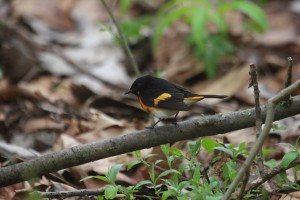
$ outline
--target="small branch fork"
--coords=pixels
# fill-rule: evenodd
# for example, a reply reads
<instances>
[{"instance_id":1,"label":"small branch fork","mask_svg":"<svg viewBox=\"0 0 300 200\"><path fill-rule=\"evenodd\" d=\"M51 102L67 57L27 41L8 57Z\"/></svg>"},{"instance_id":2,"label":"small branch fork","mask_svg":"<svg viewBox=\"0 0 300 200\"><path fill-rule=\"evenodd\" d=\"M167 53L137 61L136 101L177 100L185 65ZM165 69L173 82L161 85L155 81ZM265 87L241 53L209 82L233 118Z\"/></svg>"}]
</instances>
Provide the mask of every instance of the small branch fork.
<instances>
[{"instance_id":1,"label":"small branch fork","mask_svg":"<svg viewBox=\"0 0 300 200\"><path fill-rule=\"evenodd\" d=\"M280 165L276 167L271 171L263 177L263 178L256 182L252 184L246 189L245 193L246 193L252 190L257 188L261 185L267 181L271 179L278 174L282 173L283 172L300 164L300 158L291 163L288 167L284 167L280 166Z\"/></svg>"},{"instance_id":2,"label":"small branch fork","mask_svg":"<svg viewBox=\"0 0 300 200\"><path fill-rule=\"evenodd\" d=\"M246 160L243 164L234 180L230 185L228 189L222 199L224 200L228 200L237 187L239 183L243 178L245 174L250 167L255 157L259 152L260 151L262 146L265 139L269 133L272 126L272 124L274 120L274 113L276 105L280 102L290 97L291 93L300 88L300 80L297 80L295 83L282 90L276 95L270 99L268 100L267 107L267 112L266 116L265 125L261 133L258 137L254 145L250 151L249 155ZM289 60L289 68L293 67L292 66L290 59ZM288 77L292 75L290 74L292 70L290 69L288 73ZM287 82L288 82L292 79L291 78L287 78ZM254 84L253 81L250 85Z\"/></svg>"}]
</instances>

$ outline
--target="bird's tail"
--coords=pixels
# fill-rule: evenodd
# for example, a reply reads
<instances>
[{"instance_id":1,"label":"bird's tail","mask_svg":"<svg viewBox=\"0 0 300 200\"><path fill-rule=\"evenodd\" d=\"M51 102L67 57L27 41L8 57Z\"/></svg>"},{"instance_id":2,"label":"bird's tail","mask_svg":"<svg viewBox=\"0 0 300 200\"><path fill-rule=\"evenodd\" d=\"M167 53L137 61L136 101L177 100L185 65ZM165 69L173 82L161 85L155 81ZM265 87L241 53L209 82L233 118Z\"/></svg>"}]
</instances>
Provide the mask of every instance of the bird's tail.
<instances>
[{"instance_id":1,"label":"bird's tail","mask_svg":"<svg viewBox=\"0 0 300 200\"><path fill-rule=\"evenodd\" d=\"M205 98L218 98L223 99L221 98L226 98L229 96L223 95L198 95L201 96Z\"/></svg>"},{"instance_id":2,"label":"bird's tail","mask_svg":"<svg viewBox=\"0 0 300 200\"><path fill-rule=\"evenodd\" d=\"M189 95L190 96L184 98L184 103L188 105L190 105L197 102L202 100L206 98L225 98L228 96L224 95L204 95L193 94Z\"/></svg>"}]
</instances>

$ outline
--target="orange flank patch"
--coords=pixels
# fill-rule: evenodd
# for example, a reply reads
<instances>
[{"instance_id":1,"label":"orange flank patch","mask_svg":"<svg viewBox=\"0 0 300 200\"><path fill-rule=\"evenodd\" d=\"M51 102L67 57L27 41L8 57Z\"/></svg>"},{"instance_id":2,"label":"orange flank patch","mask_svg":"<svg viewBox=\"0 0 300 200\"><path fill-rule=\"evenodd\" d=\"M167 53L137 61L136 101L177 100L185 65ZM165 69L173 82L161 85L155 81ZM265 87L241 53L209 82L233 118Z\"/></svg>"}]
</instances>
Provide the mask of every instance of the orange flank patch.
<instances>
[{"instance_id":1,"label":"orange flank patch","mask_svg":"<svg viewBox=\"0 0 300 200\"><path fill-rule=\"evenodd\" d=\"M199 96L201 95L197 96L193 96L184 98L184 102L186 105L190 105L199 101L205 98L203 97L205 96Z\"/></svg>"},{"instance_id":2,"label":"orange flank patch","mask_svg":"<svg viewBox=\"0 0 300 200\"><path fill-rule=\"evenodd\" d=\"M141 98L138 98L138 100L143 110L147 112L151 112L154 108L146 105L142 102Z\"/></svg>"},{"instance_id":3,"label":"orange flank patch","mask_svg":"<svg viewBox=\"0 0 300 200\"><path fill-rule=\"evenodd\" d=\"M172 97L172 95L168 93L162 93L162 94L158 96L158 97L154 99L154 103L155 107L160 101L163 101Z\"/></svg>"}]
</instances>

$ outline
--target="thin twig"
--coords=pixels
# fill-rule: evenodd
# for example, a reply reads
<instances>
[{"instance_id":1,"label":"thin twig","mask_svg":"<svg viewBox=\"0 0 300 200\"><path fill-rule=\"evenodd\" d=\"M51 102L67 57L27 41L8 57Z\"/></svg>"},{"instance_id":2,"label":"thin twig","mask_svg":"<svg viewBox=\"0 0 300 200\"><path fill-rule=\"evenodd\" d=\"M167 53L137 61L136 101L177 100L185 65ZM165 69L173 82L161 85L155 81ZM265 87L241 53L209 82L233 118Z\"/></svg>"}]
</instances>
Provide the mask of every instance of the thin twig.
<instances>
[{"instance_id":1,"label":"thin twig","mask_svg":"<svg viewBox=\"0 0 300 200\"><path fill-rule=\"evenodd\" d=\"M255 65L251 63L250 68L250 73L251 81L249 87L253 86L255 103L256 122L256 138L258 138L262 131L262 118L260 105L259 94L260 93L258 85L257 76L257 69ZM262 176L263 176L265 172L264 169L263 160L261 150L262 150L261 147L257 156L257 159L259 171L261 175Z\"/></svg>"},{"instance_id":2,"label":"thin twig","mask_svg":"<svg viewBox=\"0 0 300 200\"><path fill-rule=\"evenodd\" d=\"M246 186L248 182L250 173L250 169L248 170L247 170L244 176L244 177L240 191L239 195L237 199L239 200L243 200L244 194L246 194L245 190L246 188Z\"/></svg>"},{"instance_id":3,"label":"thin twig","mask_svg":"<svg viewBox=\"0 0 300 200\"><path fill-rule=\"evenodd\" d=\"M292 81L292 73L293 61L291 57L288 57L287 59L288 63L288 67L286 79L285 84L285 88L286 88L291 85ZM288 105L292 102L290 102L291 95L288 96L283 100L286 101Z\"/></svg>"},{"instance_id":4,"label":"thin twig","mask_svg":"<svg viewBox=\"0 0 300 200\"><path fill-rule=\"evenodd\" d=\"M288 87L282 90L276 95L270 99L268 100L267 107L267 113L266 118L265 125L259 137L256 141L249 154L249 155L246 160L243 164L236 177L229 187L222 199L224 200L228 200L237 187L239 183L242 179L245 173L249 168L251 166L252 162L262 146L264 141L268 134L272 126L272 124L274 120L274 113L276 105L294 91L300 88L300 80L299 80L295 82L295 83Z\"/></svg>"},{"instance_id":5,"label":"thin twig","mask_svg":"<svg viewBox=\"0 0 300 200\"><path fill-rule=\"evenodd\" d=\"M288 167L284 167L280 165L276 167L263 177L261 180L250 185L248 189L247 188L246 193L251 190L255 189L267 181L270 180L278 174L279 174L283 172L300 164L300 158L291 163Z\"/></svg>"},{"instance_id":6,"label":"thin twig","mask_svg":"<svg viewBox=\"0 0 300 200\"><path fill-rule=\"evenodd\" d=\"M85 189L70 191L66 191L48 192L36 192L39 194L44 198L64 198L78 196L93 196L103 194L105 187L98 189Z\"/></svg>"},{"instance_id":7,"label":"thin twig","mask_svg":"<svg viewBox=\"0 0 300 200\"><path fill-rule=\"evenodd\" d=\"M171 124L157 127L153 129L148 129L134 132L108 139L98 141L88 144L79 145L59 151L51 153L17 164L0 168L0 187L6 186L40 176L63 169L105 158L141 149L149 148L163 144L175 142L194 138L226 133L232 131L254 126L255 122L255 111L253 108L245 110L206 116L202 116L185 121L179 122L175 125ZM290 107L277 106L275 114L275 119L277 120L300 114L300 95L292 98L292 103ZM266 113L266 106L262 106L263 119L265 119ZM296 86L293 85L279 93L280 94ZM300 88L300 80L295 83Z\"/></svg>"},{"instance_id":8,"label":"thin twig","mask_svg":"<svg viewBox=\"0 0 300 200\"><path fill-rule=\"evenodd\" d=\"M292 72L293 62L292 57L289 57L287 58L288 62L288 66L287 75L285 83L285 88L286 88L291 85L292 81Z\"/></svg>"},{"instance_id":9,"label":"thin twig","mask_svg":"<svg viewBox=\"0 0 300 200\"><path fill-rule=\"evenodd\" d=\"M119 25L113 14L111 10L108 6L105 0L101 0L102 4L106 10L110 17L116 29L119 36L118 38L121 44L121 46L127 59L132 66L134 70L136 76L139 76L140 74L140 72L137 64L130 49L127 41L119 26Z\"/></svg>"}]
</instances>

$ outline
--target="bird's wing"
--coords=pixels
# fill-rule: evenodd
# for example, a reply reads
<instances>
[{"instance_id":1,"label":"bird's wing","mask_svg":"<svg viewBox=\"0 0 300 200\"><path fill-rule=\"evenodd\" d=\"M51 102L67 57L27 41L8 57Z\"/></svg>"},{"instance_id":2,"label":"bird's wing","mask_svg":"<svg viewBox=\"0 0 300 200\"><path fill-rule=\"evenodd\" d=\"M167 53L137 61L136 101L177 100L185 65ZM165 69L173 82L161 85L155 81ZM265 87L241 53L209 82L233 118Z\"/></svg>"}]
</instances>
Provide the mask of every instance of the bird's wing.
<instances>
[{"instance_id":1,"label":"bird's wing","mask_svg":"<svg viewBox=\"0 0 300 200\"><path fill-rule=\"evenodd\" d=\"M165 109L181 111L189 110L189 106L188 106L183 102L185 94L180 90L175 87L171 86L169 87L160 88L158 89L144 92L141 98L148 106Z\"/></svg>"}]
</instances>

